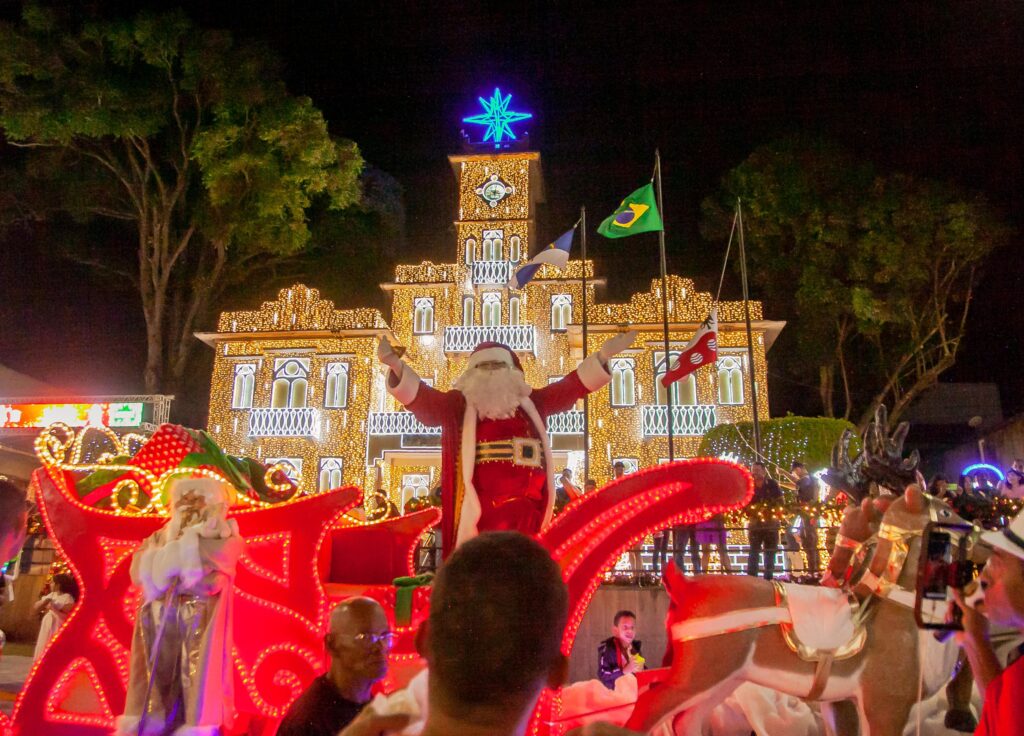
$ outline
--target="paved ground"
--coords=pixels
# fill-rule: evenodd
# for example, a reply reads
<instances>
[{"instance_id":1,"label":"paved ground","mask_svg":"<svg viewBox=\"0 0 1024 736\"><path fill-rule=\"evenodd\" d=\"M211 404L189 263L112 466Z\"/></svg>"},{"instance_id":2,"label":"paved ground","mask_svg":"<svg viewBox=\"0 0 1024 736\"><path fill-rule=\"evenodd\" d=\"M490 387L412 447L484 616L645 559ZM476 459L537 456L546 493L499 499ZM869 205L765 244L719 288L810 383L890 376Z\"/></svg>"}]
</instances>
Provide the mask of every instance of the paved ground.
<instances>
[{"instance_id":1,"label":"paved ground","mask_svg":"<svg viewBox=\"0 0 1024 736\"><path fill-rule=\"evenodd\" d=\"M32 652L33 646L28 644L8 643L0 656L0 711L10 714L13 709L14 702L26 679L32 664Z\"/></svg>"}]
</instances>

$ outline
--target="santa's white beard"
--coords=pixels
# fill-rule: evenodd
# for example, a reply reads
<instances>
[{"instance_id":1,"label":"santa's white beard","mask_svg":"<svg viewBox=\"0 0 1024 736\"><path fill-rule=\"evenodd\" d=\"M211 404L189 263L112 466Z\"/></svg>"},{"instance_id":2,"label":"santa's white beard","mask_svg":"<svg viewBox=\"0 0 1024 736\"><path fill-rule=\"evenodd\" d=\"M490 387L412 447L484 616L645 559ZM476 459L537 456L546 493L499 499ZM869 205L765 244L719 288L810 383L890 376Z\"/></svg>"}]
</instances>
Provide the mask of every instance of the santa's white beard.
<instances>
[{"instance_id":1,"label":"santa's white beard","mask_svg":"<svg viewBox=\"0 0 1024 736\"><path fill-rule=\"evenodd\" d=\"M513 417L522 400L532 392L521 371L513 369L487 370L472 368L466 370L455 382L454 387L464 395L468 405L475 409L479 417L490 419L501 419Z\"/></svg>"}]
</instances>

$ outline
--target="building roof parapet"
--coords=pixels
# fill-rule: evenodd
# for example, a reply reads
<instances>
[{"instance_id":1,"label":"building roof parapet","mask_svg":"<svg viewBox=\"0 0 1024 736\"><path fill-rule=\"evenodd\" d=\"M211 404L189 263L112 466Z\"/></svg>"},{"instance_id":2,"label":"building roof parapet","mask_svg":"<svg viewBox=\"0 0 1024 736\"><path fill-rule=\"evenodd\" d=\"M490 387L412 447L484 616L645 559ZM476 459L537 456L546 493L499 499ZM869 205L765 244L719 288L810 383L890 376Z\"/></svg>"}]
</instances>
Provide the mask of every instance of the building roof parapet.
<instances>
[{"instance_id":1,"label":"building roof parapet","mask_svg":"<svg viewBox=\"0 0 1024 736\"><path fill-rule=\"evenodd\" d=\"M649 291L632 294L629 302L624 304L612 304L596 303L588 305L588 320L592 323L618 324L627 323L661 323L663 315L661 279L652 279ZM707 318L714 301L710 292L697 291L693 280L672 274L667 277L667 284L669 307L669 321L675 323L701 323ZM745 318L743 301L723 301L718 304L718 322L742 322ZM763 306L761 302L750 300L750 319L763 321Z\"/></svg>"},{"instance_id":2,"label":"building roof parapet","mask_svg":"<svg viewBox=\"0 0 1024 736\"><path fill-rule=\"evenodd\" d=\"M363 308L338 310L330 299L321 298L318 290L301 284L280 290L276 300L264 302L260 309L223 312L219 319L217 329L220 334L268 333L303 331L321 331L330 332L367 330L371 331L390 330L389 326L380 311L374 308Z\"/></svg>"}]
</instances>

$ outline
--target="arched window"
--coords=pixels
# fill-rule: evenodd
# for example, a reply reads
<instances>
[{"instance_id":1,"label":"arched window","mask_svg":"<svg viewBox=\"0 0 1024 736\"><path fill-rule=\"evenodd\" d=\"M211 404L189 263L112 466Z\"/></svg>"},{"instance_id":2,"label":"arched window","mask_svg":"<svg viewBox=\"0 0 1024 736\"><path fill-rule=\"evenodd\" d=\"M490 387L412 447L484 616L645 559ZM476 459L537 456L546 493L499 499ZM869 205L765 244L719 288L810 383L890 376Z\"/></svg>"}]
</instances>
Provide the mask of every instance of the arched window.
<instances>
[{"instance_id":1,"label":"arched window","mask_svg":"<svg viewBox=\"0 0 1024 736\"><path fill-rule=\"evenodd\" d=\"M638 460L635 458L613 458L613 467L617 462L622 462L624 466L624 470L625 474L635 473L638 469Z\"/></svg>"},{"instance_id":2,"label":"arched window","mask_svg":"<svg viewBox=\"0 0 1024 736\"><path fill-rule=\"evenodd\" d=\"M510 243L509 260L514 263L521 261L521 240L518 235L510 236Z\"/></svg>"},{"instance_id":3,"label":"arched window","mask_svg":"<svg viewBox=\"0 0 1024 736\"><path fill-rule=\"evenodd\" d=\"M723 356L717 361L718 375L718 386L719 404L744 404L743 372L741 360L736 357L732 356Z\"/></svg>"},{"instance_id":4,"label":"arched window","mask_svg":"<svg viewBox=\"0 0 1024 736\"><path fill-rule=\"evenodd\" d=\"M625 358L618 358L611 361L611 376L610 393L612 406L633 406L635 402L635 364L633 359Z\"/></svg>"},{"instance_id":5,"label":"arched window","mask_svg":"<svg viewBox=\"0 0 1024 736\"><path fill-rule=\"evenodd\" d=\"M472 296L467 296L463 298L462 306L463 308L463 326L472 326L475 320L474 311L474 300Z\"/></svg>"},{"instance_id":6,"label":"arched window","mask_svg":"<svg viewBox=\"0 0 1024 736\"><path fill-rule=\"evenodd\" d=\"M485 326L497 326L501 324L501 303L500 294L496 292L488 292L483 294L482 301L482 324Z\"/></svg>"},{"instance_id":7,"label":"arched window","mask_svg":"<svg viewBox=\"0 0 1024 736\"><path fill-rule=\"evenodd\" d=\"M474 237L468 237L465 242L465 264L470 265L474 262L477 243Z\"/></svg>"},{"instance_id":8,"label":"arched window","mask_svg":"<svg viewBox=\"0 0 1024 736\"><path fill-rule=\"evenodd\" d=\"M487 261L503 260L503 230L483 230L483 243L482 260Z\"/></svg>"},{"instance_id":9,"label":"arched window","mask_svg":"<svg viewBox=\"0 0 1024 736\"><path fill-rule=\"evenodd\" d=\"M414 334L429 334L434 332L434 302L433 298L427 297L414 298Z\"/></svg>"},{"instance_id":10,"label":"arched window","mask_svg":"<svg viewBox=\"0 0 1024 736\"><path fill-rule=\"evenodd\" d=\"M272 390L271 408L304 408L306 404L309 364L309 359L285 358L275 360L274 380Z\"/></svg>"},{"instance_id":11,"label":"arched window","mask_svg":"<svg viewBox=\"0 0 1024 736\"><path fill-rule=\"evenodd\" d=\"M572 318L572 297L568 294L559 294L551 296L551 327L552 331L565 331Z\"/></svg>"},{"instance_id":12,"label":"arched window","mask_svg":"<svg viewBox=\"0 0 1024 736\"><path fill-rule=\"evenodd\" d=\"M232 408L239 409L246 409L252 407L255 379L255 370L256 366L253 364L236 364L234 368L234 379L232 401Z\"/></svg>"},{"instance_id":13,"label":"arched window","mask_svg":"<svg viewBox=\"0 0 1024 736\"><path fill-rule=\"evenodd\" d=\"M343 465L343 459L338 457L328 457L320 459L320 468L318 488L320 493L338 488L342 485L343 477L342 471Z\"/></svg>"},{"instance_id":14,"label":"arched window","mask_svg":"<svg viewBox=\"0 0 1024 736\"><path fill-rule=\"evenodd\" d=\"M509 325L520 325L520 308L521 306L520 297L516 296L512 296L509 300Z\"/></svg>"},{"instance_id":15,"label":"arched window","mask_svg":"<svg viewBox=\"0 0 1024 736\"><path fill-rule=\"evenodd\" d=\"M675 383L678 388L677 394L673 397L675 405L686 406L693 406L697 405L696 373L692 373Z\"/></svg>"},{"instance_id":16,"label":"arched window","mask_svg":"<svg viewBox=\"0 0 1024 736\"><path fill-rule=\"evenodd\" d=\"M329 408L343 408L347 407L349 380L349 363L328 363L325 390L324 407Z\"/></svg>"},{"instance_id":17,"label":"arched window","mask_svg":"<svg viewBox=\"0 0 1024 736\"><path fill-rule=\"evenodd\" d=\"M406 503L413 498L424 497L428 496L430 478L429 474L402 474L401 509L403 514L404 512Z\"/></svg>"},{"instance_id":18,"label":"arched window","mask_svg":"<svg viewBox=\"0 0 1024 736\"><path fill-rule=\"evenodd\" d=\"M654 356L655 387L656 391L655 400L657 405L664 406L667 400L666 388L662 384L661 379L666 372L667 366L669 367L674 363L678 356L678 351L671 351L668 362L664 358L664 352L656 352ZM672 404L676 406L680 405L681 394L680 387L680 380L671 384L672 400Z\"/></svg>"},{"instance_id":19,"label":"arched window","mask_svg":"<svg viewBox=\"0 0 1024 736\"><path fill-rule=\"evenodd\" d=\"M266 463L268 468L274 465L280 465L283 471L288 478L297 484L301 484L303 458L293 457L278 457L276 458L267 458Z\"/></svg>"}]
</instances>

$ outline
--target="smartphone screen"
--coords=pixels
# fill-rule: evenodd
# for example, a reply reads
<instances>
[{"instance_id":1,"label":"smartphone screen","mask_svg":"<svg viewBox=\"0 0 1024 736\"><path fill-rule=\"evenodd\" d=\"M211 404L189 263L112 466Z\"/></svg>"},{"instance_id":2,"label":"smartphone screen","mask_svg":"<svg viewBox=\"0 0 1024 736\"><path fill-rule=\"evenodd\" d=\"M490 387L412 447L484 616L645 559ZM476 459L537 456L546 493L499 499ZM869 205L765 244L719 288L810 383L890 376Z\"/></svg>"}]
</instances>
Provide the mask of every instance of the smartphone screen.
<instances>
[{"instance_id":1,"label":"smartphone screen","mask_svg":"<svg viewBox=\"0 0 1024 736\"><path fill-rule=\"evenodd\" d=\"M952 559L951 539L949 533L934 531L927 538L927 551L921 587L922 597L929 600L946 601L950 576L950 567Z\"/></svg>"},{"instance_id":2,"label":"smartphone screen","mask_svg":"<svg viewBox=\"0 0 1024 736\"><path fill-rule=\"evenodd\" d=\"M920 628L953 630L960 629L959 622L946 620L952 598L952 586L962 585L968 581L962 579L965 571L970 569L966 557L966 534L970 532L970 526L932 523L925 528L918 565L917 587L915 605L915 617Z\"/></svg>"}]
</instances>

